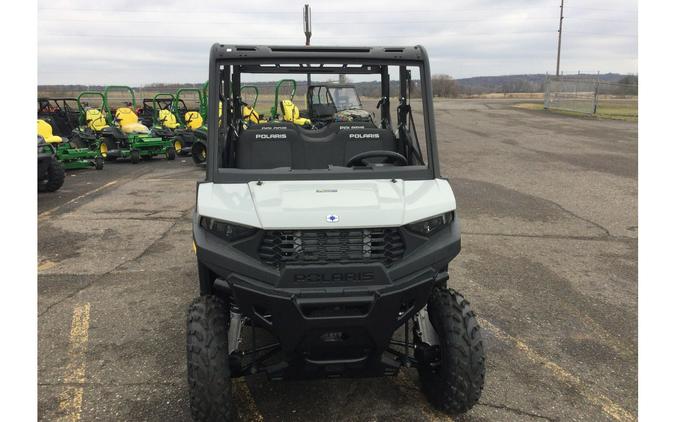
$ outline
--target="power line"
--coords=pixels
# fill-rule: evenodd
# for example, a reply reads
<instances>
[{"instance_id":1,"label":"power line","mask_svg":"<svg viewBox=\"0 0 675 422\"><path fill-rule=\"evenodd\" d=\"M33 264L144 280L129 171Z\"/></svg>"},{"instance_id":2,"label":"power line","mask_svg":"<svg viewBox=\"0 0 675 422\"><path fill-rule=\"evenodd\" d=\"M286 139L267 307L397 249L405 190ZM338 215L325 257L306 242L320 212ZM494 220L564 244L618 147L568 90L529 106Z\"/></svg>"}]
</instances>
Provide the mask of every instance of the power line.
<instances>
[{"instance_id":1,"label":"power line","mask_svg":"<svg viewBox=\"0 0 675 422\"><path fill-rule=\"evenodd\" d=\"M213 35L186 36L180 35L162 35L140 34L133 35L127 34L102 34L98 33L66 34L50 33L40 32L39 36L58 37L71 37L87 39L96 38L119 38L130 39L141 38L174 39L180 40L187 39L204 39L214 41L223 38L223 34ZM419 39L419 37L412 35L360 35L356 34L348 35L339 34L339 38L366 39ZM609 37L637 37L637 34L612 34L595 32L579 31L566 31L567 34L602 35ZM551 32L542 30L540 31L500 32L501 34L514 35L533 35L540 34L545 35ZM235 44L243 43L248 44L257 43L252 37L248 36L244 38L234 38L228 37L228 42ZM487 36L493 37L495 33L492 32L488 33L462 33L461 36L466 37L470 37L474 36L478 37ZM274 36L275 40L298 40L302 37L292 36ZM327 40L334 39L335 35L318 35L318 37Z\"/></svg>"},{"instance_id":2,"label":"power line","mask_svg":"<svg viewBox=\"0 0 675 422\"><path fill-rule=\"evenodd\" d=\"M41 18L38 23L53 22L78 22L89 23L93 25L99 25L103 23L128 24L165 24L173 26L178 25L190 25L194 26L203 25L222 25L223 21L172 21L168 22L165 20L129 20L125 19L117 20L105 19L105 21L93 21L89 19L59 18ZM365 24L384 25L394 25L399 26L401 22L381 21L383 22L371 21L356 21L350 20L349 22L331 21L316 21L315 23L322 25L361 25ZM479 19L432 20L406 21L406 24L416 24L420 25L437 24L483 22L488 22L483 18ZM599 18L573 17L565 16L566 20L600 21L633 23L635 21L629 20L623 20ZM229 26L250 26L260 22L247 21L247 22L238 21L226 24ZM527 21L537 20L542 21L557 20L557 17L548 17L546 18L526 18ZM510 20L514 18L509 19L495 18L495 21Z\"/></svg>"},{"instance_id":3,"label":"power line","mask_svg":"<svg viewBox=\"0 0 675 422\"><path fill-rule=\"evenodd\" d=\"M275 9L277 10L266 9L258 11L231 11L220 9L184 10L148 9L125 10L92 8L58 8L42 7L37 11L62 12L110 13L121 14L132 14L145 13L162 14L160 13L187 15L206 14L212 15L220 13L230 16L251 15L249 16L272 15L296 15L296 12L289 12L288 9ZM387 10L386 15L398 14L402 14L407 16L416 14L437 16L440 13L479 13L484 16L486 9L444 9L436 8L433 10ZM326 14L383 16L382 10L369 10L349 11L333 9L335 10L321 10ZM568 9L582 10L603 11L628 14L637 14L637 10L629 10L609 9L568 6ZM513 7L497 7L491 6L489 10L496 10L513 11ZM527 12L527 9L523 9L522 12Z\"/></svg>"}]
</instances>

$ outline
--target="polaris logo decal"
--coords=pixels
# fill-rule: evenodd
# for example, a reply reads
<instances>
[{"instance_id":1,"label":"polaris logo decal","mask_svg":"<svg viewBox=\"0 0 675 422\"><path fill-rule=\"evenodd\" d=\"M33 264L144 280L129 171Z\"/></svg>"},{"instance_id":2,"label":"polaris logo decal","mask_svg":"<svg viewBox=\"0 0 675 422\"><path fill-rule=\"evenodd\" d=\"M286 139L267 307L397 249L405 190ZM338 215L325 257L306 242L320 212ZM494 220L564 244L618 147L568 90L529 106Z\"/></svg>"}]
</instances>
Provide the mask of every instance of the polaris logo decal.
<instances>
[{"instance_id":1,"label":"polaris logo decal","mask_svg":"<svg viewBox=\"0 0 675 422\"><path fill-rule=\"evenodd\" d=\"M358 272L325 273L316 273L294 274L294 282L356 282L360 281L365 282L375 280L375 273L370 271L362 271Z\"/></svg>"},{"instance_id":2,"label":"polaris logo decal","mask_svg":"<svg viewBox=\"0 0 675 422\"><path fill-rule=\"evenodd\" d=\"M339 221L339 217L338 216L333 214L329 214L326 218L326 221L330 223L335 223Z\"/></svg>"},{"instance_id":3,"label":"polaris logo decal","mask_svg":"<svg viewBox=\"0 0 675 422\"><path fill-rule=\"evenodd\" d=\"M256 134L254 139L285 139L287 138L287 134Z\"/></svg>"},{"instance_id":4,"label":"polaris logo decal","mask_svg":"<svg viewBox=\"0 0 675 422\"><path fill-rule=\"evenodd\" d=\"M380 138L380 134L374 133L365 133L363 134L349 134L349 139L378 139Z\"/></svg>"}]
</instances>

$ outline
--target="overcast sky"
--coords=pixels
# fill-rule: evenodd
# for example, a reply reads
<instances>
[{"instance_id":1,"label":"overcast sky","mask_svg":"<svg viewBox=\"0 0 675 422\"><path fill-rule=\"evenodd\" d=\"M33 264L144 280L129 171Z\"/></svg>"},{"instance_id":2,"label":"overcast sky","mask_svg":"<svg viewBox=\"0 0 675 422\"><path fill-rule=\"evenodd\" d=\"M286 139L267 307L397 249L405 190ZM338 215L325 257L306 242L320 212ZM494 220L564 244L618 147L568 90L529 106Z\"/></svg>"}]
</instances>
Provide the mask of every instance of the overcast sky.
<instances>
[{"instance_id":1,"label":"overcast sky","mask_svg":"<svg viewBox=\"0 0 675 422\"><path fill-rule=\"evenodd\" d=\"M155 82L197 82L206 80L209 48L214 43L304 45L302 29L302 6L307 0L287 1L165 0L161 2L114 0L99 2L72 0L38 0L38 76L40 84L122 84L137 85ZM310 0L313 19L312 45L424 45L430 54L432 73L445 73L457 78L473 76L555 72L555 59L560 0L482 0L422 1L400 0L357 1ZM565 72L599 72L637 73L637 0L566 0L561 67Z\"/></svg>"}]
</instances>

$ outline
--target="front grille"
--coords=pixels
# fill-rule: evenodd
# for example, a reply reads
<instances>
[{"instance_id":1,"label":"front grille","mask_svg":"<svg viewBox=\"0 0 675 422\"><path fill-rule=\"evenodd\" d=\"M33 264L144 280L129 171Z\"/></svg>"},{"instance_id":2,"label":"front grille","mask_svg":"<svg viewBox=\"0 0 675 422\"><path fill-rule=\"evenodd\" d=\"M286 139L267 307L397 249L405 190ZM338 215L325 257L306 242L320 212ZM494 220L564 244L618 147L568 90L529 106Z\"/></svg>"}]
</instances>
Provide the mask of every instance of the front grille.
<instances>
[{"instance_id":1,"label":"front grille","mask_svg":"<svg viewBox=\"0 0 675 422\"><path fill-rule=\"evenodd\" d=\"M259 247L259 257L264 263L279 268L287 264L302 265L340 263L367 263L380 262L388 266L401 259L405 251L405 245L400 231L396 228L375 228L373 229L315 230L296 230L266 231Z\"/></svg>"}]
</instances>

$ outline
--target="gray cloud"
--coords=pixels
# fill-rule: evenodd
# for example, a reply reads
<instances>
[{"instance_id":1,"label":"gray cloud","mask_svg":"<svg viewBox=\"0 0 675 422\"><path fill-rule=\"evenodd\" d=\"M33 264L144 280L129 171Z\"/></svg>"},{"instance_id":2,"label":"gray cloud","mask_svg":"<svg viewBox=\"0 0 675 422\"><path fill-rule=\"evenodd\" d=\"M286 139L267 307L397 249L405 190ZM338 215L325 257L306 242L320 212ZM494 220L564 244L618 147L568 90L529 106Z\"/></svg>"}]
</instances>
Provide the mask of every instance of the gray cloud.
<instances>
[{"instance_id":1,"label":"gray cloud","mask_svg":"<svg viewBox=\"0 0 675 422\"><path fill-rule=\"evenodd\" d=\"M209 46L215 42L258 44L303 44L301 17L302 0L289 2L262 0L248 3L208 0L199 2L165 1L158 3L112 0L100 4L78 0L40 0L38 8L38 77L41 84L72 83L95 84L125 83L134 85L155 82L194 82L206 79ZM421 44L426 46L432 59L432 72L449 74L458 77L522 73L539 73L554 70L559 8L559 0L493 0L432 2L344 0L340 2L313 0L313 45L398 45ZM591 2L567 0L561 66L565 71L637 72L637 0L595 0Z\"/></svg>"}]
</instances>

